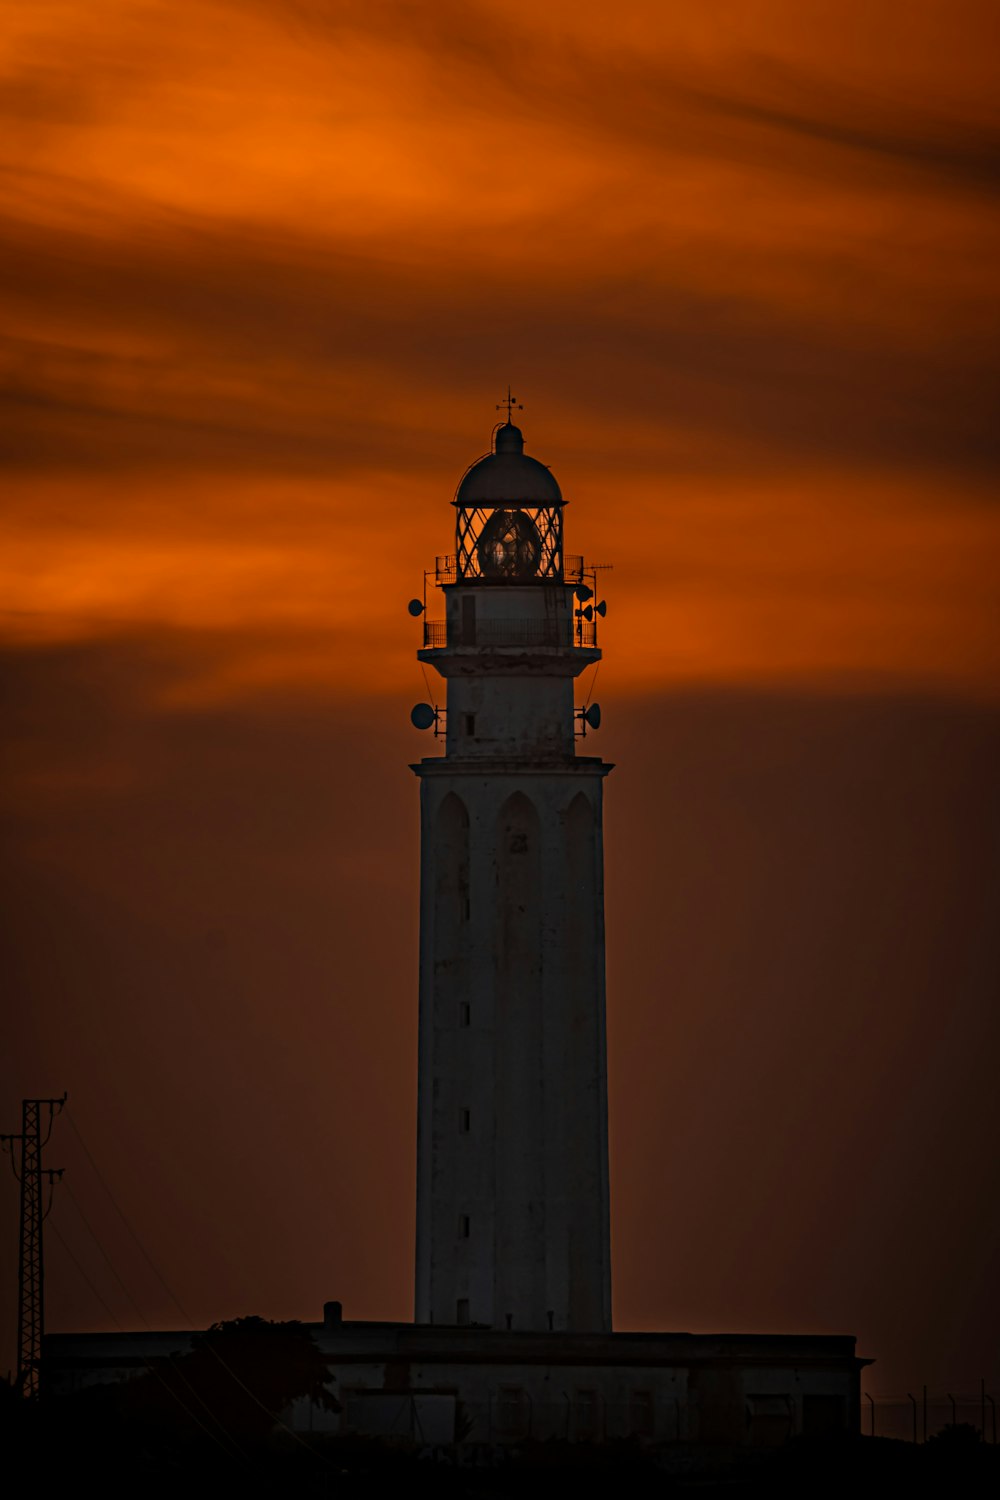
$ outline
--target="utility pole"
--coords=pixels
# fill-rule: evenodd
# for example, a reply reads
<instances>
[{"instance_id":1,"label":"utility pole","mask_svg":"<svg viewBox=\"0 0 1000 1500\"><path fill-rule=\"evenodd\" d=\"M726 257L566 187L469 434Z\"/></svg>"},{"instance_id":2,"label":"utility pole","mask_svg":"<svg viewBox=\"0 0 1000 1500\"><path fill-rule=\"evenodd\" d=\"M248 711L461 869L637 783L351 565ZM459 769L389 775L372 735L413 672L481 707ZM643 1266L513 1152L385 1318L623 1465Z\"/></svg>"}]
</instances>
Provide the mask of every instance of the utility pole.
<instances>
[{"instance_id":1,"label":"utility pole","mask_svg":"<svg viewBox=\"0 0 1000 1500\"><path fill-rule=\"evenodd\" d=\"M44 1270L42 1225L51 1205L53 1183L63 1175L63 1169L43 1169L41 1154L51 1135L55 1115L61 1110L68 1096L65 1092L60 1099L26 1099L22 1101L22 1130L20 1135L0 1135L0 1143L10 1154L13 1171L20 1184L20 1214L17 1387L23 1398L38 1397L40 1380L41 1344L44 1327ZM43 1206L43 1182L46 1178L49 1186L48 1202ZM42 1111L48 1109L45 1133L42 1138Z\"/></svg>"}]
</instances>

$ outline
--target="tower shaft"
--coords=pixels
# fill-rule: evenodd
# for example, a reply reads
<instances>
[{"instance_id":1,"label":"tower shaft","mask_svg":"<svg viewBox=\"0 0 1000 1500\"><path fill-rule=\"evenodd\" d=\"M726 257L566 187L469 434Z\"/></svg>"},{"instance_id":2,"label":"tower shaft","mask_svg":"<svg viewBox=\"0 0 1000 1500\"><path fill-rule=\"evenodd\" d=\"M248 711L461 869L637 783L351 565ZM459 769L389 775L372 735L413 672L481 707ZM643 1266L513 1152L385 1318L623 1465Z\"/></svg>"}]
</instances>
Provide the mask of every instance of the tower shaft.
<instances>
[{"instance_id":1,"label":"tower shaft","mask_svg":"<svg viewBox=\"0 0 1000 1500\"><path fill-rule=\"evenodd\" d=\"M577 628L573 588L561 580L447 583L444 640L419 654L448 680L446 753L413 766L421 781L421 914L416 1303L417 1321L473 1324L512 1329L603 1331L611 1327L603 895L603 780L611 768L598 758L575 755L573 680L601 656Z\"/></svg>"},{"instance_id":2,"label":"tower shaft","mask_svg":"<svg viewBox=\"0 0 1000 1500\"><path fill-rule=\"evenodd\" d=\"M610 1327L610 1307L601 809L603 765L544 772L442 764L440 772L422 768L422 923L418 1175L417 1320L480 1323L496 1327L600 1330Z\"/></svg>"}]
</instances>

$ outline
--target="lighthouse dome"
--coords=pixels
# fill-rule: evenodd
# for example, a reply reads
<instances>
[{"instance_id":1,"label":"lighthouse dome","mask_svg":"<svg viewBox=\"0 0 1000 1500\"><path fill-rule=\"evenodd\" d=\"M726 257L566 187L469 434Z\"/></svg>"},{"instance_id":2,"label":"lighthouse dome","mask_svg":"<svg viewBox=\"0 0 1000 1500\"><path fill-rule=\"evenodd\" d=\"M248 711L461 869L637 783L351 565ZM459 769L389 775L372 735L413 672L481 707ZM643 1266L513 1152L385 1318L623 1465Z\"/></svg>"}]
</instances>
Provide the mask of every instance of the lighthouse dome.
<instances>
[{"instance_id":1,"label":"lighthouse dome","mask_svg":"<svg viewBox=\"0 0 1000 1500\"><path fill-rule=\"evenodd\" d=\"M520 429L508 421L499 428L496 435L495 450L471 465L459 483L454 504L464 508L507 506L546 507L563 503L559 486L548 467L524 453L524 440Z\"/></svg>"}]
</instances>

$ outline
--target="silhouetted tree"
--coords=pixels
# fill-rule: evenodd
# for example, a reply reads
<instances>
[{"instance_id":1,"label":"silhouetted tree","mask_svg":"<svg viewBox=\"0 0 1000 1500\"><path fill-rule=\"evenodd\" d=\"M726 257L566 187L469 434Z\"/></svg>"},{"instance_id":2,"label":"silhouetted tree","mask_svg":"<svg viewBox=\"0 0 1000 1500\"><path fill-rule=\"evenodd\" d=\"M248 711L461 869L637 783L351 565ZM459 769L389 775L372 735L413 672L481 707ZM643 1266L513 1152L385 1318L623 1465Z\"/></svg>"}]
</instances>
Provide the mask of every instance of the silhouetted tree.
<instances>
[{"instance_id":1,"label":"silhouetted tree","mask_svg":"<svg viewBox=\"0 0 1000 1500\"><path fill-rule=\"evenodd\" d=\"M928 1444L932 1443L950 1448L964 1448L976 1445L982 1440L978 1429L970 1423L949 1423L928 1438Z\"/></svg>"},{"instance_id":2,"label":"silhouetted tree","mask_svg":"<svg viewBox=\"0 0 1000 1500\"><path fill-rule=\"evenodd\" d=\"M126 1421L205 1437L243 1447L257 1444L276 1428L285 1409L297 1398L305 1397L329 1410L340 1410L339 1403L326 1387L331 1372L306 1326L296 1321L270 1322L254 1315L216 1324L195 1338L191 1352L162 1363L143 1376L120 1388L120 1415Z\"/></svg>"}]
</instances>

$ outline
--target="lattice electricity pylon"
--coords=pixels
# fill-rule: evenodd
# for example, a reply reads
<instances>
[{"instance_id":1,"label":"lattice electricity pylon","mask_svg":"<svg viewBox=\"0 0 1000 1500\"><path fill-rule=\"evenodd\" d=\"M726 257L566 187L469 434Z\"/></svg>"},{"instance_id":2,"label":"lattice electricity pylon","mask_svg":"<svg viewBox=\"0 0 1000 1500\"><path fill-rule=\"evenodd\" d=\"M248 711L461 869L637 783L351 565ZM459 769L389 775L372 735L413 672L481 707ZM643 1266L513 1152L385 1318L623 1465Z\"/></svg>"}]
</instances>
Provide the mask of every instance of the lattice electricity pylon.
<instances>
[{"instance_id":1,"label":"lattice electricity pylon","mask_svg":"<svg viewBox=\"0 0 1000 1500\"><path fill-rule=\"evenodd\" d=\"M44 1270L42 1225L51 1205L53 1183L62 1176L63 1169L46 1169L42 1167L41 1153L51 1134L54 1117L66 1101L66 1093L60 1099L30 1099L22 1101L22 1132L18 1135L0 1136L0 1144L10 1152L13 1170L20 1183L20 1211L17 1385L21 1395L27 1399L39 1394L42 1334L44 1330ZM47 1128L43 1139L41 1133L41 1110L48 1106ZM48 1201L43 1208L43 1181L47 1177L49 1186Z\"/></svg>"}]
</instances>

